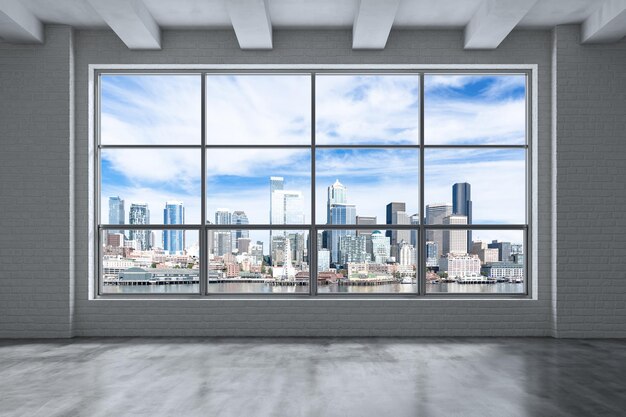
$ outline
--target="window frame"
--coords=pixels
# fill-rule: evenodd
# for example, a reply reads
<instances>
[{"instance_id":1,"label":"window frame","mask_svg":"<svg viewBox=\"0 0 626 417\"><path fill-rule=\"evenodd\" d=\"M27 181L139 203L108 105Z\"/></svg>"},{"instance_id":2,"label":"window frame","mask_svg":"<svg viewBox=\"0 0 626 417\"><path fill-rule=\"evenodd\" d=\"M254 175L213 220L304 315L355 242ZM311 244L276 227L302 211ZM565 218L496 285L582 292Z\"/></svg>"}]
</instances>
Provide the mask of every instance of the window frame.
<instances>
[{"instance_id":1,"label":"window frame","mask_svg":"<svg viewBox=\"0 0 626 417\"><path fill-rule=\"evenodd\" d=\"M273 298L338 299L369 299L374 298L399 299L531 299L536 292L536 259L533 244L536 239L533 212L536 208L534 182L536 178L536 151L533 145L536 138L536 91L537 65L440 65L436 66L398 65L206 65L195 66L175 65L101 65L89 64L90 141L92 184L90 192L90 228L93 238L89 241L90 253L94 258L90 266L90 299L269 299ZM206 201L206 153L213 148L221 149L254 148L265 149L288 148L311 150L311 175L310 222L306 224L280 225L260 224L239 225L207 224ZM419 153L418 204L421 222L417 225L329 225L316 221L316 178L315 149L414 149ZM525 224L426 225L423 220L425 214L424 189L425 179L424 154L426 149L469 149L473 148L510 149L525 149ZM198 149L201 153L201 224L165 225L161 224L139 225L115 225L101 224L101 150L106 149ZM306 74L310 76L311 92L311 143L304 145L254 145L236 144L226 145L206 144L206 77L212 75L255 75ZM316 108L315 83L317 74L332 75L414 75L419 77L419 144L371 145L316 145ZM431 74L450 75L472 74L481 75L502 75L511 74L524 75L526 79L525 105L526 115L525 143L520 145L507 145L425 144L424 119L424 77ZM100 139L100 80L102 75L169 75L198 75L201 79L201 139L199 144L191 145L102 145ZM214 230L308 230L309 293L208 293L208 261L207 252L208 232ZM417 230L416 293L317 293L317 231L330 229L353 230ZM439 229L486 230L522 230L524 239L524 293L427 293L426 288L426 260L425 241L426 231ZM192 293L153 294L149 293L109 294L103 292L102 235L105 230L190 230L199 232L199 292Z\"/></svg>"}]
</instances>

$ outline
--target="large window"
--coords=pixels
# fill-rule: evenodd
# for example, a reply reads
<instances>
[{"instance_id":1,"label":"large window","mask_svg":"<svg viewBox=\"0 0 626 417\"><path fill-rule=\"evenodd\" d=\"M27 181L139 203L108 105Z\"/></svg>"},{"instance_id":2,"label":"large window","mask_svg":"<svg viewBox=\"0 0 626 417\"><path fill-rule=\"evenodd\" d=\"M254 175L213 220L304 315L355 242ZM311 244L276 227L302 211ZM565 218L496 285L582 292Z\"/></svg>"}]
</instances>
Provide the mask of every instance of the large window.
<instances>
[{"instance_id":1,"label":"large window","mask_svg":"<svg viewBox=\"0 0 626 417\"><path fill-rule=\"evenodd\" d=\"M334 296L370 295L415 297L457 294L514 296L529 294L529 110L530 71L475 72L413 71L296 71L280 72L223 72L193 71L162 72L96 71L96 151L98 295L136 296L145 295L208 296L247 295Z\"/></svg>"}]
</instances>

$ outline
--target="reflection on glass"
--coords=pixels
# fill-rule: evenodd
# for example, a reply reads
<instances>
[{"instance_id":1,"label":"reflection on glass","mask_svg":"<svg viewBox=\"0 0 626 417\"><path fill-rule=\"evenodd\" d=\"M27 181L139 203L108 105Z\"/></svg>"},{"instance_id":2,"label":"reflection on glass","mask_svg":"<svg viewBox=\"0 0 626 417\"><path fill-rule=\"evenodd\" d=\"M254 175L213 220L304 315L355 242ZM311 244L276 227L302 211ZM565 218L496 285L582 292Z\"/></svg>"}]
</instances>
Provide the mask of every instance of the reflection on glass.
<instances>
[{"instance_id":1,"label":"reflection on glass","mask_svg":"<svg viewBox=\"0 0 626 417\"><path fill-rule=\"evenodd\" d=\"M425 75L425 95L424 99L425 123L425 144L460 144L473 145L496 144L509 144L522 145L526 143L526 76L517 74L497 75Z\"/></svg>"},{"instance_id":2,"label":"reflection on glass","mask_svg":"<svg viewBox=\"0 0 626 417\"><path fill-rule=\"evenodd\" d=\"M208 293L309 293L309 239L308 232L304 230L232 230L214 229L208 231Z\"/></svg>"},{"instance_id":3,"label":"reflection on glass","mask_svg":"<svg viewBox=\"0 0 626 417\"><path fill-rule=\"evenodd\" d=\"M216 213L225 212L240 213L242 224L304 224L309 222L310 216L311 150L285 149L208 149L207 154L207 221L224 224Z\"/></svg>"},{"instance_id":4,"label":"reflection on glass","mask_svg":"<svg viewBox=\"0 0 626 417\"><path fill-rule=\"evenodd\" d=\"M316 224L357 224L357 217L369 224L413 224L419 222L418 205L419 151L412 149L316 149Z\"/></svg>"},{"instance_id":5,"label":"reflection on glass","mask_svg":"<svg viewBox=\"0 0 626 417\"><path fill-rule=\"evenodd\" d=\"M201 185L200 170L200 150L148 149L102 149L101 154L101 224L137 225L150 224L200 224Z\"/></svg>"},{"instance_id":6,"label":"reflection on glass","mask_svg":"<svg viewBox=\"0 0 626 417\"><path fill-rule=\"evenodd\" d=\"M520 230L477 230L457 229L427 230L425 246L426 266L426 293L525 293L524 231Z\"/></svg>"},{"instance_id":7,"label":"reflection on glass","mask_svg":"<svg viewBox=\"0 0 626 417\"><path fill-rule=\"evenodd\" d=\"M309 74L299 75L262 75L207 75L206 80L206 108L207 144L283 145L311 144L311 79Z\"/></svg>"},{"instance_id":8,"label":"reflection on glass","mask_svg":"<svg viewBox=\"0 0 626 417\"><path fill-rule=\"evenodd\" d=\"M198 232L178 230L143 230L121 229L119 230L101 230L101 256L102 292L107 294L146 293L154 294L169 293L199 293L199 255Z\"/></svg>"},{"instance_id":9,"label":"reflection on glass","mask_svg":"<svg viewBox=\"0 0 626 417\"><path fill-rule=\"evenodd\" d=\"M511 149L503 150L472 148L474 149L425 149L425 184L426 224L442 224L445 217L452 215L466 217L452 219L459 224L524 224L526 217L526 182L525 149Z\"/></svg>"},{"instance_id":10,"label":"reflection on glass","mask_svg":"<svg viewBox=\"0 0 626 417\"><path fill-rule=\"evenodd\" d=\"M417 230L348 230L331 229L318 232L317 270L318 293L416 293L417 254Z\"/></svg>"},{"instance_id":11,"label":"reflection on glass","mask_svg":"<svg viewBox=\"0 0 626 417\"><path fill-rule=\"evenodd\" d=\"M199 75L100 75L100 98L101 112L99 121L101 129L100 136L101 143L105 145L122 144L120 145L135 144L147 145L156 144L183 145L200 144L201 138L201 79Z\"/></svg>"},{"instance_id":12,"label":"reflection on glass","mask_svg":"<svg viewBox=\"0 0 626 417\"><path fill-rule=\"evenodd\" d=\"M380 144L417 144L419 140L419 75L407 75L390 74L386 75L322 75L316 76L316 143L320 145Z\"/></svg>"}]
</instances>

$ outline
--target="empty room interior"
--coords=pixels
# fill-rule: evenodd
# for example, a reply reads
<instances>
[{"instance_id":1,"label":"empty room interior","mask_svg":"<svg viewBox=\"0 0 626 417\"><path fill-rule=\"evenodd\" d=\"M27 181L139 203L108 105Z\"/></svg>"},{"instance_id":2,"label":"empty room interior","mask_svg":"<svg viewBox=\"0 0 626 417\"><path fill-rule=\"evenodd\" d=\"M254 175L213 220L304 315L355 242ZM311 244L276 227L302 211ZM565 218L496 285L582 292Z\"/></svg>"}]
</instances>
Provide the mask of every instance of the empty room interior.
<instances>
[{"instance_id":1,"label":"empty room interior","mask_svg":"<svg viewBox=\"0 0 626 417\"><path fill-rule=\"evenodd\" d=\"M0 0L0 416L481 416L626 416L626 0Z\"/></svg>"}]
</instances>

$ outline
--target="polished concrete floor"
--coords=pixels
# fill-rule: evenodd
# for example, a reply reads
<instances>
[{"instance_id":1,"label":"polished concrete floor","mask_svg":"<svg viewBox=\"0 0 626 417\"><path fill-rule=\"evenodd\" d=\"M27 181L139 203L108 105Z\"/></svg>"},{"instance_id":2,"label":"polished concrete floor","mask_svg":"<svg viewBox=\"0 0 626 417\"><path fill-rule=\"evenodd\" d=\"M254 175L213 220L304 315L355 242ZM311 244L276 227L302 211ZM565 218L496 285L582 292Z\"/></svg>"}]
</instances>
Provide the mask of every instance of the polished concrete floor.
<instances>
[{"instance_id":1,"label":"polished concrete floor","mask_svg":"<svg viewBox=\"0 0 626 417\"><path fill-rule=\"evenodd\" d=\"M528 338L354 339L80 339L49 341L0 341L0 416L7 416L289 416L495 416L626 416L626 340L564 340Z\"/></svg>"}]
</instances>

